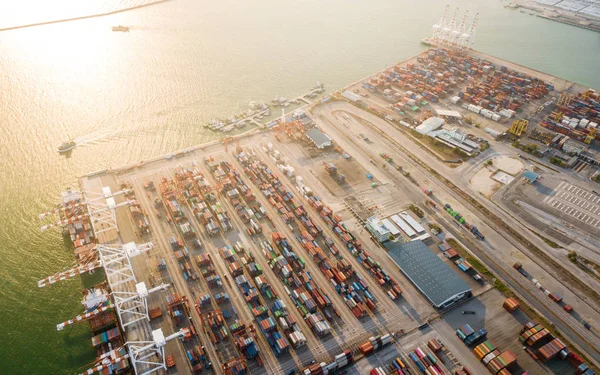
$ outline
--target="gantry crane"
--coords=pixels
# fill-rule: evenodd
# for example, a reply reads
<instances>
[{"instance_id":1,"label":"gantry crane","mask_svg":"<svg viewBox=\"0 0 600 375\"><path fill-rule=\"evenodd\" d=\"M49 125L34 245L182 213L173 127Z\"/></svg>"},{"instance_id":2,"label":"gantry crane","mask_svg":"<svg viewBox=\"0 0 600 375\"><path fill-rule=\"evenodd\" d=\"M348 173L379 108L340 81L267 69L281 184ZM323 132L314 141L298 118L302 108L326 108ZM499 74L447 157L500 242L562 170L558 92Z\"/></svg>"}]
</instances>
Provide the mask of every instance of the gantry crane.
<instances>
[{"instance_id":1,"label":"gantry crane","mask_svg":"<svg viewBox=\"0 0 600 375\"><path fill-rule=\"evenodd\" d=\"M447 5L443 14L441 18L438 22L438 23L434 24L432 28L432 36L434 40L438 40L441 39L442 34L441 36L442 31L446 26L446 20L450 6L451 5Z\"/></svg>"},{"instance_id":2,"label":"gantry crane","mask_svg":"<svg viewBox=\"0 0 600 375\"><path fill-rule=\"evenodd\" d=\"M131 361L136 375L147 375L160 370L167 370L164 353L164 347L168 341L178 338L183 337L188 333L188 329L184 328L166 337L161 329L152 331L152 341L135 341L127 342L121 347L112 350L102 355L99 359L95 366L80 374L81 375L90 375L110 367L115 364L127 359ZM125 348L125 353L122 352Z\"/></svg>"},{"instance_id":3,"label":"gantry crane","mask_svg":"<svg viewBox=\"0 0 600 375\"><path fill-rule=\"evenodd\" d=\"M527 132L528 124L528 120L520 119L516 119L512 124L508 132L518 137L521 137L523 133Z\"/></svg>"},{"instance_id":4,"label":"gantry crane","mask_svg":"<svg viewBox=\"0 0 600 375\"><path fill-rule=\"evenodd\" d=\"M130 193L132 190L126 189L113 193L109 187L102 187L102 193L83 191L83 201L73 203L67 202L60 208L40 214L40 219L44 219L47 216L59 213L66 210L83 206L87 207L87 213L76 215L44 226L40 229L44 231L58 226L62 226L70 224L88 217L96 235L109 230L114 229L118 230L115 208L128 205L135 204L136 200L127 200L117 204L114 198L120 195Z\"/></svg>"},{"instance_id":5,"label":"gantry crane","mask_svg":"<svg viewBox=\"0 0 600 375\"><path fill-rule=\"evenodd\" d=\"M595 128L589 128L589 131L586 136L583 143L590 144L596 139L597 129Z\"/></svg>"},{"instance_id":6,"label":"gantry crane","mask_svg":"<svg viewBox=\"0 0 600 375\"><path fill-rule=\"evenodd\" d=\"M471 48L475 40L476 32L476 28L478 24L479 18L479 13L477 13L474 18L472 25L466 33L462 34L461 39L459 44L459 48L467 50Z\"/></svg>"},{"instance_id":7,"label":"gantry crane","mask_svg":"<svg viewBox=\"0 0 600 375\"><path fill-rule=\"evenodd\" d=\"M166 289L168 283L148 290L144 282L137 282L130 259L155 247L152 243L138 244L131 242L120 246L96 245L95 250L99 259L64 272L59 273L39 281L37 286L42 287L56 283L57 281L66 280L76 275L98 268L104 268L114 302L121 324L125 328L130 325L145 318L149 320L147 304L147 295L156 291Z\"/></svg>"},{"instance_id":8,"label":"gantry crane","mask_svg":"<svg viewBox=\"0 0 600 375\"><path fill-rule=\"evenodd\" d=\"M462 37L462 36L465 32L466 22L468 15L468 9L464 14L464 15L460 24L457 28L452 30L450 34L450 44L457 47L460 45L460 41Z\"/></svg>"}]
</instances>

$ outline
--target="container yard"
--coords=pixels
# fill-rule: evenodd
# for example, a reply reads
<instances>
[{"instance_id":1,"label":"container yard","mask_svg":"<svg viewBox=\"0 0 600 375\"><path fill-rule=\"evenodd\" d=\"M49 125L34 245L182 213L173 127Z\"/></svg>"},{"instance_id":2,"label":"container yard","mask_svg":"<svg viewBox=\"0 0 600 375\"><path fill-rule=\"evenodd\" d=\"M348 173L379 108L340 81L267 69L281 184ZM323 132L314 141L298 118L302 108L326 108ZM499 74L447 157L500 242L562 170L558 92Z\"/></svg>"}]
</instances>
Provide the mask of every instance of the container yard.
<instances>
[{"instance_id":1,"label":"container yard","mask_svg":"<svg viewBox=\"0 0 600 375\"><path fill-rule=\"evenodd\" d=\"M449 222L476 243L485 243L487 234L464 215L403 171L402 163L386 150L371 150L371 141L378 141L376 133L361 133L353 145L334 136L309 136L308 113L298 112L273 128L118 169L95 172L81 178L79 188L64 193L59 207L40 216L47 221L42 230L62 229L74 248L77 267L39 280L40 288L98 269L106 271L106 281L84 292L82 315L58 324L59 331L79 322L88 322L98 357L89 374L110 368L117 373L140 373L290 374L330 374L342 371L378 374L476 374L487 368L491 374L560 373L567 363L588 366L566 351L569 346L542 327L533 326L518 334L527 320L517 299L504 297L432 228ZM509 126L513 119L542 105L560 82L521 73L511 65L476 56L460 56L443 49L433 49L357 84L369 92L361 100L373 99L411 127L434 104L453 97L461 111ZM576 120L582 133L598 121L595 93L589 91L561 104L551 121ZM576 311L557 292L547 291L547 298L575 315ZM333 113L343 125L355 121L347 114ZM524 277L531 278L522 267L514 267Z\"/></svg>"}]
</instances>

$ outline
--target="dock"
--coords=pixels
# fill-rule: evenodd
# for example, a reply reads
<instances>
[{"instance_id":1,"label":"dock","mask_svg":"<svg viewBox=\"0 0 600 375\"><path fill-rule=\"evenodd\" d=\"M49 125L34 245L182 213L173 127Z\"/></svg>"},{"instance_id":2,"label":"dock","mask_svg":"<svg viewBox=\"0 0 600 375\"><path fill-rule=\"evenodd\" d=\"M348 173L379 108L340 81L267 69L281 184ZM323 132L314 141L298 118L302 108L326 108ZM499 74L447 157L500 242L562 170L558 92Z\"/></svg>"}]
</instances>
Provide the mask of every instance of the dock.
<instances>
[{"instance_id":1,"label":"dock","mask_svg":"<svg viewBox=\"0 0 600 375\"><path fill-rule=\"evenodd\" d=\"M216 140L131 165L93 172L79 178L79 189L64 194L61 208L42 215L41 219L58 216L45 230L63 226L74 244L78 267L39 281L43 287L101 267L107 271L107 284L114 297L94 306L91 311L111 322L92 332L114 341L99 348L96 367L109 355L137 373L152 370L128 358L134 341L144 341L154 353L158 372L174 366L178 373L263 374L317 373L340 370L369 372L373 367L361 358L373 355L382 366L394 366L402 358L413 371L439 364L439 373L452 373L466 367L479 374L488 371L455 332L468 318L455 309L441 310L432 306L427 297L389 258L384 243L391 240L404 247L408 242L424 240L420 251L433 251L440 266L468 285L469 295L456 296L452 304L479 304L501 316L502 296L494 291L483 273L452 260L439 249L450 247L431 232L434 226L467 243L481 242L465 225L437 208L450 198L412 158L410 131L400 130L398 113L388 105L380 89L362 86L395 67L416 62L420 54L338 90L324 102L297 97L312 113L270 129L253 129L224 142ZM402 224L393 237L375 224L363 226L365 219L373 217ZM518 362L533 374L552 372L554 368L526 359L518 352ZM552 83L557 90L572 86L569 82L531 70L526 71ZM526 68L471 50L471 54L519 71ZM503 329L493 320L482 321L490 335L503 335ZM413 175L437 188L433 197L415 184ZM501 324L518 330L519 322L512 315L502 315ZM351 103L340 98L343 91L355 92L363 103ZM127 275L114 271L109 253L118 258ZM432 165L438 162L419 147L418 156ZM137 310L116 297L128 293ZM330 142L320 142L310 129L326 134ZM264 127L254 114L245 118L260 128ZM74 322L98 322L83 315ZM306 128L300 120L308 116L313 124ZM119 354L109 350L113 344L124 348ZM494 242L487 253L499 251ZM482 225L481 232L493 230Z\"/></svg>"}]
</instances>

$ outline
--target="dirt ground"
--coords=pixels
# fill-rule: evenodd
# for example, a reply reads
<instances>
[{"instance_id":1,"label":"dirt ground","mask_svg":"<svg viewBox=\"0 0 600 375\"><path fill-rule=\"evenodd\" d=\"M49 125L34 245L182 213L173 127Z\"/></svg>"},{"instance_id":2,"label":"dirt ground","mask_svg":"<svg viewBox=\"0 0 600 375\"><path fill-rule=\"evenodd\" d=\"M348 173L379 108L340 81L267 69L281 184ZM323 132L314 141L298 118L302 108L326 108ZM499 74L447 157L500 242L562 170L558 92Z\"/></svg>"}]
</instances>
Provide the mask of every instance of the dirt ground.
<instances>
[{"instance_id":1,"label":"dirt ground","mask_svg":"<svg viewBox=\"0 0 600 375\"><path fill-rule=\"evenodd\" d=\"M499 157L493 159L493 166L513 176L521 172L525 167L523 163L519 160L514 158L508 157Z\"/></svg>"},{"instance_id":2,"label":"dirt ground","mask_svg":"<svg viewBox=\"0 0 600 375\"><path fill-rule=\"evenodd\" d=\"M491 178L492 172L486 167L484 167L475 174L470 181L471 186L485 196L489 197L495 193L501 186L501 184Z\"/></svg>"},{"instance_id":3,"label":"dirt ground","mask_svg":"<svg viewBox=\"0 0 600 375\"><path fill-rule=\"evenodd\" d=\"M321 161L315 162L312 169L314 173L330 192L333 195L339 197L359 192L370 188L371 183L366 176L367 172L360 164L353 159L348 160L336 154L337 157L333 156ZM325 163L333 163L337 169L337 174L330 175L325 169ZM339 175L345 175L345 182L339 181Z\"/></svg>"}]
</instances>

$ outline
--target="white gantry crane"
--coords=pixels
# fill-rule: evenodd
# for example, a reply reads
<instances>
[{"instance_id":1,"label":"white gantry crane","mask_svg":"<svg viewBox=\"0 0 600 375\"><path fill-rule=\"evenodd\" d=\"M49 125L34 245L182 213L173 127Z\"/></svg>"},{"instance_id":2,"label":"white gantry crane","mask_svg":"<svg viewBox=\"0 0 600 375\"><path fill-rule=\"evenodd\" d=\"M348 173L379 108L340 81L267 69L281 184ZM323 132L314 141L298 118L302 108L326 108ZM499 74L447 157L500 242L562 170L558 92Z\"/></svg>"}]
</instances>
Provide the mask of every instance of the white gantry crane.
<instances>
[{"instance_id":1,"label":"white gantry crane","mask_svg":"<svg viewBox=\"0 0 600 375\"><path fill-rule=\"evenodd\" d=\"M442 31L446 26L446 22L447 22L446 18L448 14L449 8L450 10L450 5L447 5L445 9L444 13L440 20L435 24L432 27L432 39L437 40L439 40L441 36L442 32Z\"/></svg>"},{"instance_id":2,"label":"white gantry crane","mask_svg":"<svg viewBox=\"0 0 600 375\"><path fill-rule=\"evenodd\" d=\"M54 275L38 281L38 286L43 287L98 268L104 268L108 282L121 325L125 328L142 319L149 319L146 296L151 293L168 288L169 284L164 284L148 290L144 282L138 283L130 259L155 247L151 242L140 244L130 242L126 244L113 246L103 245L97 245L94 249L97 254L97 260Z\"/></svg>"},{"instance_id":3,"label":"white gantry crane","mask_svg":"<svg viewBox=\"0 0 600 375\"><path fill-rule=\"evenodd\" d=\"M465 32L466 22L468 15L468 9L465 13L459 26L451 32L451 38L450 43L452 46L459 47L462 36Z\"/></svg>"},{"instance_id":4,"label":"white gantry crane","mask_svg":"<svg viewBox=\"0 0 600 375\"><path fill-rule=\"evenodd\" d=\"M168 289L171 285L167 284L162 284L151 289L147 289L145 282L136 283L136 292L115 292L98 297L104 297L102 301L97 305L95 309L84 314L79 315L67 321L57 324L57 330L60 331L66 327L80 322L88 320L104 312L112 309L116 306L123 328L143 319L150 320L148 313L147 302L148 295L160 291ZM112 295L113 301L109 300Z\"/></svg>"},{"instance_id":5,"label":"white gantry crane","mask_svg":"<svg viewBox=\"0 0 600 375\"><path fill-rule=\"evenodd\" d=\"M164 347L168 341L178 338L183 337L188 333L188 329L183 329L170 335L165 337L162 329L152 330L152 341L134 341L125 343L123 347L115 349L102 355L96 365L80 375L90 375L111 367L115 364L127 359L131 361L137 375L147 375L160 370L167 370L164 353Z\"/></svg>"},{"instance_id":6,"label":"white gantry crane","mask_svg":"<svg viewBox=\"0 0 600 375\"><path fill-rule=\"evenodd\" d=\"M454 12L453 17L449 24L447 26L442 29L442 33L441 42L445 44L449 44L451 39L452 32L455 30L456 26L456 21L458 14L459 8L457 7Z\"/></svg>"},{"instance_id":7,"label":"white gantry crane","mask_svg":"<svg viewBox=\"0 0 600 375\"><path fill-rule=\"evenodd\" d=\"M117 204L114 197L131 192L130 190L126 189L113 193L109 187L102 187L102 193L83 191L83 201L79 202L80 196L76 193L71 194L69 198L65 198L65 194L62 195L65 202L62 207L43 213L38 216L42 219L53 214L57 214L68 209L75 209L82 206L87 209L87 213L76 215L60 221L43 226L40 230L44 231L56 227L67 225L84 218L89 217L91 223L95 234L96 235L106 231L114 229L118 232L118 228L116 220L116 208L137 203L135 200L127 200ZM72 199L67 201L66 199Z\"/></svg>"},{"instance_id":8,"label":"white gantry crane","mask_svg":"<svg viewBox=\"0 0 600 375\"><path fill-rule=\"evenodd\" d=\"M467 32L463 34L462 35L459 45L460 48L465 49L471 49L475 40L476 30L476 26L477 28L479 18L479 14L477 13L473 21L473 23Z\"/></svg>"},{"instance_id":9,"label":"white gantry crane","mask_svg":"<svg viewBox=\"0 0 600 375\"><path fill-rule=\"evenodd\" d=\"M459 7L455 9L451 20L448 20L449 4L445 9L444 14L438 22L432 26L432 36L431 40L436 44L459 49L469 49L472 47L475 37L475 30L478 23L479 15L477 14L469 30L465 30L468 17L468 11L465 12L459 25L458 22Z\"/></svg>"}]
</instances>

